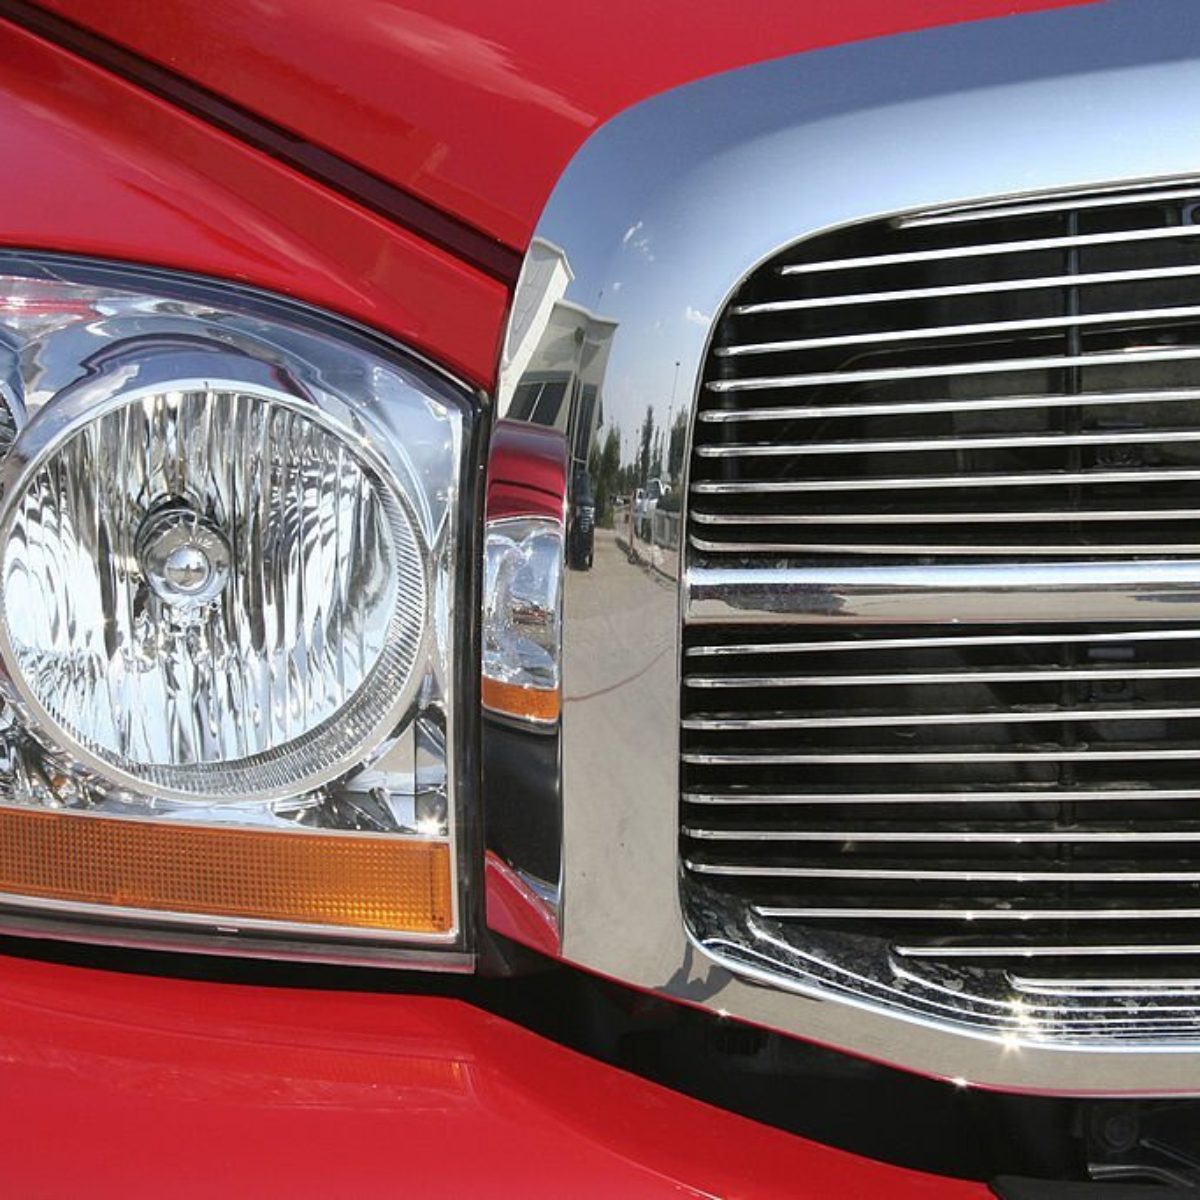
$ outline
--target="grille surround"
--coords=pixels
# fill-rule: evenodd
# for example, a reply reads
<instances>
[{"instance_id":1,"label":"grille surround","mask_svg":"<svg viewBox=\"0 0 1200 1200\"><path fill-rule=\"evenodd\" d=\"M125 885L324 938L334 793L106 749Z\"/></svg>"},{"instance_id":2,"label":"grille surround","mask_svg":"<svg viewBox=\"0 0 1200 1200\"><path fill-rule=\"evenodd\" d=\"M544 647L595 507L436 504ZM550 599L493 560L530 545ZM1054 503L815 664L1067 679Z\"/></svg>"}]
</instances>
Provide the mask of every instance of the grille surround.
<instances>
[{"instance_id":1,"label":"grille surround","mask_svg":"<svg viewBox=\"0 0 1200 1200\"><path fill-rule=\"evenodd\" d=\"M1177 499L1177 491L1200 477L1200 461L1186 456L1200 422L1200 392L1175 374L1200 354L1200 335L1193 312L1162 317L1163 305L1145 305L1160 315L1131 317L1127 298L1109 319L1079 303L1081 294L1111 294L1110 289L1157 289L1165 278L1200 300L1200 225L1193 225L1200 187L1193 179L1151 185L933 210L865 224L800 241L752 273L733 297L717 325L707 362L693 436L687 508L685 557L688 585L685 612L681 734L681 857L683 906L690 933L703 947L737 969L782 986L876 1004L941 1024L1054 1045L1194 1043L1200 1036L1200 923L1200 891L1184 906L1200 877L1200 845L1186 858L1196 879L1148 880L1155 890L1174 886L1175 914L1167 922L1157 908L1158 923L1195 931L1184 942L1192 953L1158 953L1163 947L1146 941L1134 971L1113 970L1111 965L1127 956L1098 952L1079 956L1068 949L1066 926L1146 928L1134 918L1108 914L1102 922L1087 905L1067 909L1059 896L1056 910L1076 914L1058 921L1057 957L1034 951L992 956L964 954L941 934L938 954L900 953L896 938L859 932L868 921L880 921L878 898L838 924L825 911L854 905L813 903L805 893L778 888L766 904L740 881L699 868L720 865L720 851L732 847L742 866L764 865L753 856L765 845L845 841L847 846L825 861L861 861L864 837L846 839L845 833L874 833L881 841L902 842L903 824L865 830L831 816L821 830L805 826L793 805L771 804L772 815L785 814L774 825L755 814L741 827L720 821L698 824L697 814L712 813L713 806L688 799L700 788L737 787L736 770L769 777L772 786L785 788L796 772L844 772L868 766L874 771L946 771L950 762L920 761L922 755L893 743L871 749L882 760L853 762L869 751L854 743L835 751L814 745L805 729L822 729L820 697L847 685L806 675L804 685L772 688L769 670L741 689L699 688L692 668L699 652L723 645L755 645L761 635L811 644L840 626L843 641L884 636L900 623L917 644L959 628L981 637L1004 621L1025 620L1046 647L1080 647L1089 654L1115 647L1111 632L1179 632L1181 621L1196 620L1196 584L1200 577L1200 546L1182 539L1145 542L1144 531L1151 527L1182 528L1199 513ZM1141 273L1137 278L1061 285L1063 315L1023 317L1005 312L1004 321L962 320L971 332L948 337L940 330L907 351L925 357L918 367L892 361L844 370L823 360L814 366L803 356L828 355L830 339L843 339L835 348L839 354L859 336L805 326L788 338L780 323L798 313L828 317L828 296L779 297L780 280L821 279L820 249L831 245L849 259L863 259L839 248L865 236L881 238L906 231L953 230L953 236L983 229L983 241L1001 242L1000 228L1049 220L1071 223L1068 231L1054 235L1039 227L1037 239L1075 243L1033 252L1036 262L1029 265L1026 250L999 255L1009 263L1028 263L1036 287L1005 278L971 294L980 303L1019 303L1025 291L1057 296L1044 265L1046 253L1063 254L1073 278L1114 275L1112 264L1085 259L1082 255L1159 243L1190 249L1187 259L1122 268ZM988 689L987 718L976 724L996 732L1016 723L1015 711L1033 728L1076 728L1037 750L1037 771L1054 762L1054 790L1058 807L1081 804L1068 796L1087 788L1061 786L1064 775L1096 770L1100 762L1153 762L1156 770L1172 770L1200 757L1195 741L1182 738L1168 748L1136 741L1125 747L1111 732L1116 725L1193 720L1191 716L1147 716L1179 707L1170 698L1159 706L1145 689L1179 687L1200 670L1186 657L1174 667L1151 667L1152 677L1140 680L1134 658L1133 694L1117 719L1109 715L1090 722L1061 697L1106 681L1128 688L1129 665L1111 668L1112 680L1100 681L1094 666L1070 672L1061 661L1042 665L1054 678L969 680ZM923 472L807 475L806 461L848 464L854 442L840 431L857 431L882 418L885 427L868 428L866 456L944 463L948 454L978 463L993 454L1015 451L1025 458L1001 472L955 467L967 479L965 487L922 488L909 482ZM800 743L795 751L764 742L768 729L714 728L721 717L711 698L731 694L743 704L725 720L760 719L780 698L810 700L809 726L796 726L797 714L781 704L793 724L769 730L774 738L783 732ZM969 776L971 770L1002 771L1033 761L1036 748L1009 741L927 750L923 757L957 755L953 768ZM1091 830L1065 826L1061 811L1037 827L1013 819L992 834L1025 837L1019 844L1070 844L1073 836L1102 833L1122 847L1137 830L1119 819ZM1138 236L1122 241L1119 229L1096 230L1090 223L1136 209L1187 219L1168 237ZM964 413L1000 422L997 429L951 427L951 447L930 448L939 438L922 430L909 446L898 445L909 435L894 424L918 416L951 421ZM845 504L833 514L846 519L829 522L828 496L875 499L886 492L924 498L921 508L884 510L885 521L874 520L877 511ZM1026 896L1021 918L980 902L957 908L990 930L1002 931L1040 920ZM1085 329L1098 329L1109 339L1165 331L1183 342L1149 341L1151 348L1131 351L1106 345L1087 358ZM1042 338L1052 322L1068 353L1032 354L1022 345L986 343L1019 331L1022 338ZM992 384L973 393L917 396L904 392L910 382L934 379L958 388L964 380ZM789 348L764 352L743 332L746 318L772 320L775 338ZM1068 536L1056 528L1064 515L1048 507L1005 505L1012 494L1038 501L1065 493L1076 509L1067 509ZM1174 796L1157 832L1165 843L1187 829L1170 825L1180 803L1200 818L1200 803ZM789 372L733 373L765 353L768 360L781 355L793 364ZM923 731L963 724L961 710L939 713L915 703L916 714L956 719L924 723ZM1120 780L1109 773L1095 789L1106 793L1137 790L1143 779ZM927 499L935 491L954 491L954 521L937 520L947 511ZM1108 725L1109 733L1092 733L1102 748L1078 750L1078 729ZM1067 419L1059 429L1028 428L1028 417L1049 412ZM897 683L882 669L855 685L859 689L888 689ZM1038 712L1004 692L1027 687L1041 690ZM937 277L920 281L922 291L977 286L971 280L949 283ZM1023 473L1037 479L1013 481L1030 455L1060 454L1065 461L1037 462ZM840 432L825 441L796 435L807 428L832 424ZM713 761L713 755L760 753L771 762ZM932 526L942 534L941 542L912 542L912 531ZM894 313L899 300L892 299L847 307ZM976 530L1007 532L1008 538L987 537L982 549L966 539ZM1161 425L1164 414L1192 414L1193 427ZM838 696L846 715L862 714L862 702ZM894 722L875 729L902 730L904 713L888 711ZM936 845L955 840L908 837L907 845ZM936 359L940 348L959 354L957 342L964 341L960 356L951 362ZM1118 461L1089 461L1085 455L1111 453L1117 446ZM1144 504L1145 484L1158 486L1153 508ZM955 265L984 256L974 253L946 255ZM1008 628L1011 645L1029 645L1018 629ZM1027 386L1035 378L1046 378L1043 398ZM1130 413L1158 418L1159 423L1131 424ZM813 525L826 534L824 543L803 535ZM1082 880L1056 880L1054 887L1078 888ZM1003 241L1030 242L1019 228ZM924 914L924 908L910 897L905 911ZM1131 639L1123 647L1143 650L1148 640ZM958 482L955 472L941 467L941 480ZM899 291L899 287L875 284L875 294ZM905 686L922 689L936 684L910 679ZM1145 461L1145 454L1168 455L1166 463ZM906 261L889 264L884 274L912 265ZM909 647L903 652L930 653L928 644ZM860 265L824 273L834 276L862 269ZM878 540L864 542L859 532L866 527ZM868 778L859 790L864 793L881 782ZM1046 529L1059 533L1057 540L1038 539ZM1196 304L1171 303L1166 309L1194 309ZM1170 964L1167 971L1146 969L1154 962ZM979 370L979 363L1005 363L1004 367ZM756 812L745 804L732 806L735 813ZM892 918L902 928L918 917ZM996 934L1001 949L1017 944ZM1108 800L1096 802L1098 812L1112 808ZM886 345L901 343L882 329ZM835 416L824 423L815 418L832 410ZM822 509L804 507L815 496ZM742 541L721 535L735 529ZM915 593L901 582L916 579ZM1124 426L1106 418L1116 411ZM1130 536L1130 529L1143 534L1142 542ZM728 441L729 428L743 435ZM726 664L739 656L721 655ZM1145 224L1136 232L1153 233Z\"/></svg>"}]
</instances>

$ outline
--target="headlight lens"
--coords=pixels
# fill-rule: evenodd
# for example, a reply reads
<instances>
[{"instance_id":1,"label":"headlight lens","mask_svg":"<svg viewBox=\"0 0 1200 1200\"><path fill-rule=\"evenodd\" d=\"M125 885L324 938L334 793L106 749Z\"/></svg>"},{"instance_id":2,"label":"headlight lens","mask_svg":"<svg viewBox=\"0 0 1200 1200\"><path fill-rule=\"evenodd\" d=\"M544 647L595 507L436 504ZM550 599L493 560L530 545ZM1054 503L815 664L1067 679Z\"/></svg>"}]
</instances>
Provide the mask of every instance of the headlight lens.
<instances>
[{"instance_id":1,"label":"headlight lens","mask_svg":"<svg viewBox=\"0 0 1200 1200\"><path fill-rule=\"evenodd\" d=\"M307 411L292 398L227 381L193 380L116 397L116 403L97 414L84 404L79 417L48 436L8 492L0 524L0 650L15 688L35 719L75 757L131 787L150 787L158 797L284 797L304 792L338 775L385 732L379 722L412 698L413 667L426 624L426 588L419 539L390 480L316 409Z\"/></svg>"},{"instance_id":2,"label":"headlight lens","mask_svg":"<svg viewBox=\"0 0 1200 1200\"><path fill-rule=\"evenodd\" d=\"M465 636L457 530L470 400L465 391L422 365L313 313L225 288L85 264L68 266L0 255L0 807L0 904L47 906L130 921L177 921L203 929L314 939L350 936L460 944L456 848L456 676Z\"/></svg>"}]
</instances>

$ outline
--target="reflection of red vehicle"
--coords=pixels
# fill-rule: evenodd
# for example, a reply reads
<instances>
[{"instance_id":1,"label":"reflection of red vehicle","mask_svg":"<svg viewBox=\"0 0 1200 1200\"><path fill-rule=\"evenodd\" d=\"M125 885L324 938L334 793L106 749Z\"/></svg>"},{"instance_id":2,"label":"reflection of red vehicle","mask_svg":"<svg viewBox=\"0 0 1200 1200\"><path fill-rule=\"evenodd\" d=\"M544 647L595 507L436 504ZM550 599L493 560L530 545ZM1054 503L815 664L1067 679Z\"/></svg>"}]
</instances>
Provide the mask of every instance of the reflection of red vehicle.
<instances>
[{"instance_id":1,"label":"reflection of red vehicle","mask_svg":"<svg viewBox=\"0 0 1200 1200\"><path fill-rule=\"evenodd\" d=\"M1196 615L1190 546L1104 541L1114 524L1193 519L1185 490L1139 509L1128 476L1193 478L1191 403L1199 259L1188 258L1200 191L1191 143L1164 112L1192 112L1200 42L1185 0L1139 16L1131 0L848 0L833 6L766 0L745 19L697 4L493 5L474 0L0 2L0 126L10 167L0 222L0 925L0 1086L8 1142L0 1177L10 1195L272 1195L1063 1197L1058 1186L1200 1180L1193 1113L1200 968L1193 801L1185 683L1198 670L1175 640ZM1071 552L982 561L968 535L1006 520L1054 533ZM973 455L991 455L957 507L942 502ZM1030 636L1064 594L1082 607ZM917 487L906 455L942 456Z\"/></svg>"}]
</instances>

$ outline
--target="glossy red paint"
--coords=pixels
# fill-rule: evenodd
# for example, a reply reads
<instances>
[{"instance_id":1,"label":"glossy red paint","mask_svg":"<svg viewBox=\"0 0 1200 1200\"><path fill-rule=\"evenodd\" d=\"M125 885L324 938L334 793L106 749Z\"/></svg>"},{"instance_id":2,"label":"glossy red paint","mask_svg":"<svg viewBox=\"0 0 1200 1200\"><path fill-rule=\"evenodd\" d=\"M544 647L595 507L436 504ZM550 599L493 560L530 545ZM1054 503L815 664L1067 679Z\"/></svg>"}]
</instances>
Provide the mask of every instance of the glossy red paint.
<instances>
[{"instance_id":1,"label":"glossy red paint","mask_svg":"<svg viewBox=\"0 0 1200 1200\"><path fill-rule=\"evenodd\" d=\"M647 96L704 76L770 57L929 26L1090 2L1079 0L757 0L750 15L730 4L687 0L577 0L552 6L541 0L356 0L351 6L320 0L248 3L244 0L135 0L103 5L91 0L40 0L43 7L69 17L332 149L516 247L525 247L550 190L573 153L597 125Z\"/></svg>"},{"instance_id":2,"label":"glossy red paint","mask_svg":"<svg viewBox=\"0 0 1200 1200\"><path fill-rule=\"evenodd\" d=\"M486 517L488 521L520 516L541 516L562 520L567 493L568 447L566 437L557 430L516 421L500 420L495 423L489 449Z\"/></svg>"},{"instance_id":3,"label":"glossy red paint","mask_svg":"<svg viewBox=\"0 0 1200 1200\"><path fill-rule=\"evenodd\" d=\"M797 1200L983 1200L989 1193L980 1185L924 1176L832 1150L729 1114L593 1061L458 1001L414 996L275 989L149 978L0 957L0 1191L21 1198L169 1196L176 1200L215 1195L328 1199L332 1197L605 1197L786 1197Z\"/></svg>"},{"instance_id":4,"label":"glossy red paint","mask_svg":"<svg viewBox=\"0 0 1200 1200\"><path fill-rule=\"evenodd\" d=\"M558 957L561 951L555 915L548 905L523 881L517 873L494 853L488 850L485 857L486 922L491 929L547 956Z\"/></svg>"},{"instance_id":5,"label":"glossy red paint","mask_svg":"<svg viewBox=\"0 0 1200 1200\"><path fill-rule=\"evenodd\" d=\"M508 296L503 286L320 186L142 92L0 21L0 139L9 165L20 164L5 188L0 244L79 253L190 270L258 285L331 309L391 333L481 385L491 382Z\"/></svg>"}]
</instances>

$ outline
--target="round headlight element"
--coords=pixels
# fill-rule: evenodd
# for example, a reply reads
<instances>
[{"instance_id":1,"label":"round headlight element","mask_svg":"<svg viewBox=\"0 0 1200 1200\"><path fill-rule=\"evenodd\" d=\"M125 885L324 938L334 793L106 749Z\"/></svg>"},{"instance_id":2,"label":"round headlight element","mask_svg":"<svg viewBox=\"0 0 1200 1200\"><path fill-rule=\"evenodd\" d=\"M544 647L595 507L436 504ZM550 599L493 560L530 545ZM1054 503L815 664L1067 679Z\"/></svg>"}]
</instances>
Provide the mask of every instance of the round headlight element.
<instances>
[{"instance_id":1,"label":"round headlight element","mask_svg":"<svg viewBox=\"0 0 1200 1200\"><path fill-rule=\"evenodd\" d=\"M234 381L195 379L139 388L56 418L53 404L19 437L0 515L0 653L15 704L36 731L83 767L122 788L170 799L234 800L283 798L312 790L359 762L411 702L429 598L420 536L386 468L359 429L349 429L314 403L280 391Z\"/></svg>"}]
</instances>

